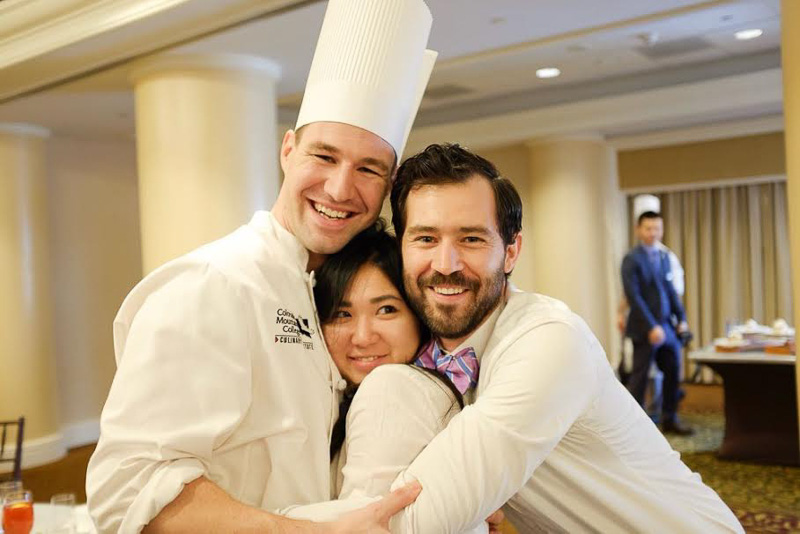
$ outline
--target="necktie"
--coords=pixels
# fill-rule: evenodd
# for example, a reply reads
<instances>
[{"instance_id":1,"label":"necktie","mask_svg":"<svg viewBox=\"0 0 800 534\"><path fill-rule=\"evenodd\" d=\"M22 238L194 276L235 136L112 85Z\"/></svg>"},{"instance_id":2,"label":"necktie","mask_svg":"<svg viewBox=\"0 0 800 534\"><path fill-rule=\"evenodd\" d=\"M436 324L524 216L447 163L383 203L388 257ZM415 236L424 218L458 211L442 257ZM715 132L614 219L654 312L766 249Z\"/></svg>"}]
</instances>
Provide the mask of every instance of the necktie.
<instances>
[{"instance_id":1,"label":"necktie","mask_svg":"<svg viewBox=\"0 0 800 534\"><path fill-rule=\"evenodd\" d=\"M479 364L475 353L472 347L465 348L454 354L448 354L443 352L435 340L431 341L423 347L414 363L416 366L431 369L445 375L463 395L470 387L476 387L479 373Z\"/></svg>"},{"instance_id":2,"label":"necktie","mask_svg":"<svg viewBox=\"0 0 800 534\"><path fill-rule=\"evenodd\" d=\"M661 269L661 262L660 253L657 249L653 248L648 251L650 261L656 274L656 275L660 275Z\"/></svg>"}]
</instances>

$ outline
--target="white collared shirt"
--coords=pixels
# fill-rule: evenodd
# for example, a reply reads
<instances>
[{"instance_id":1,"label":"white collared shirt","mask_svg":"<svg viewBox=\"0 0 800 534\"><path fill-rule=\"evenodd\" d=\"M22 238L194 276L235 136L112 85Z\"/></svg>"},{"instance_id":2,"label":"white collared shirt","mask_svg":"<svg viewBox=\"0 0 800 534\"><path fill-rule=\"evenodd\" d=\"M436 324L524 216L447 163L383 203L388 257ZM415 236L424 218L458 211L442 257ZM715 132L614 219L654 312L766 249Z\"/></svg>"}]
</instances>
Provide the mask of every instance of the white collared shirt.
<instances>
[{"instance_id":1,"label":"white collared shirt","mask_svg":"<svg viewBox=\"0 0 800 534\"><path fill-rule=\"evenodd\" d=\"M392 488L417 478L424 488L416 502L392 518L391 532L426 534L487 532L485 518L505 504L505 513L520 532L638 532L691 533L744 532L733 514L712 490L685 466L641 408L616 379L599 344L583 320L558 301L540 295L512 292L504 309L499 312L482 355L476 402L452 416L452 400L439 382L403 365L380 366L363 381L348 414L343 500L291 510L292 517L320 520L366 505L388 491L391 477L400 473ZM482 346L481 338L464 341Z\"/></svg>"},{"instance_id":2,"label":"white collared shirt","mask_svg":"<svg viewBox=\"0 0 800 534\"><path fill-rule=\"evenodd\" d=\"M392 487L417 478L425 488L415 502L393 518L393 532L456 533L474 528L504 503L507 516L520 532L674 532L689 533L744 532L730 509L687 467L636 402L614 376L600 344L584 322L561 302L540 295L518 292L511 295L494 328L482 359L476 402L462 410L419 455Z\"/></svg>"},{"instance_id":3,"label":"white collared shirt","mask_svg":"<svg viewBox=\"0 0 800 534\"><path fill-rule=\"evenodd\" d=\"M505 299L503 299L475 331L452 351L447 351L451 353L456 353L468 347L472 348L475 353L479 364L491 336L498 318L505 306ZM475 388L470 388L464 393L463 397L465 404L472 404L475 400Z\"/></svg>"},{"instance_id":4,"label":"white collared shirt","mask_svg":"<svg viewBox=\"0 0 800 534\"><path fill-rule=\"evenodd\" d=\"M465 348L469 347L473 349L479 362L480 361L488 343L498 318L505 306L505 302L503 299L494 309L475 331L470 334L466 339L453 350L447 353L456 353Z\"/></svg>"}]
</instances>

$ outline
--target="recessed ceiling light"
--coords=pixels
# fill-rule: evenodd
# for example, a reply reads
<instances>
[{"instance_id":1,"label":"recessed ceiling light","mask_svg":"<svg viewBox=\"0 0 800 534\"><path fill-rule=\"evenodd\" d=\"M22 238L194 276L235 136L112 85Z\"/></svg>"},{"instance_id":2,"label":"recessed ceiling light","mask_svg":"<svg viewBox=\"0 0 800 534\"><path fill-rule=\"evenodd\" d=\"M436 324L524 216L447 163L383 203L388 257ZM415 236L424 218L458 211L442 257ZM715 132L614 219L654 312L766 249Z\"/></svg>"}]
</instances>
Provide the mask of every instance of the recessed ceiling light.
<instances>
[{"instance_id":1,"label":"recessed ceiling light","mask_svg":"<svg viewBox=\"0 0 800 534\"><path fill-rule=\"evenodd\" d=\"M541 68L536 70L536 76L543 79L550 78L558 77L561 73L560 69L553 67L549 67L547 68Z\"/></svg>"},{"instance_id":2,"label":"recessed ceiling light","mask_svg":"<svg viewBox=\"0 0 800 534\"><path fill-rule=\"evenodd\" d=\"M737 31L735 34L735 38L738 40L748 40L760 37L764 32L760 29L747 29L745 30Z\"/></svg>"}]
</instances>

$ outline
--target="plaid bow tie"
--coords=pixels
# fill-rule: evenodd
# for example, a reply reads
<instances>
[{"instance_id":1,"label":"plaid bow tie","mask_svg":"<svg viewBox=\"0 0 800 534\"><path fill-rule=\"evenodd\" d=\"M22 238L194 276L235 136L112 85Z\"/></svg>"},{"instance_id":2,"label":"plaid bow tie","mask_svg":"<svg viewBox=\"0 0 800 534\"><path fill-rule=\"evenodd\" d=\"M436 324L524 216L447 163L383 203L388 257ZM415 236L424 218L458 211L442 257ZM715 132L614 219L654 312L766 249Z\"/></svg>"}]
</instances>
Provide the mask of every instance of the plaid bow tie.
<instances>
[{"instance_id":1,"label":"plaid bow tie","mask_svg":"<svg viewBox=\"0 0 800 534\"><path fill-rule=\"evenodd\" d=\"M445 375L463 395L469 388L477 386L479 370L479 363L473 348L468 347L454 354L443 353L436 340L432 340L420 350L414 364L417 366L433 370Z\"/></svg>"}]
</instances>

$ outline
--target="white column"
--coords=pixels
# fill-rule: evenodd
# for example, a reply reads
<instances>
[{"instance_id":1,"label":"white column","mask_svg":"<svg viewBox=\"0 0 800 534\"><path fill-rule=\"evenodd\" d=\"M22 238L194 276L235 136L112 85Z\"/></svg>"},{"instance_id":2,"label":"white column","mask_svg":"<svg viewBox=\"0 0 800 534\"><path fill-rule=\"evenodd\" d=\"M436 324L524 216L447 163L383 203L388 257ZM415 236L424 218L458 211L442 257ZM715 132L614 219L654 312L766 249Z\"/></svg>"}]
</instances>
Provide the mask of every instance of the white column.
<instances>
[{"instance_id":1,"label":"white column","mask_svg":"<svg viewBox=\"0 0 800 534\"><path fill-rule=\"evenodd\" d=\"M615 153L599 135L535 140L528 142L530 164L529 183L526 189L528 234L524 239L532 271L532 284L535 291L561 300L586 320L613 360L619 351L619 335L615 326L616 308L621 292L619 269L624 249L624 200L618 189Z\"/></svg>"},{"instance_id":2,"label":"white column","mask_svg":"<svg viewBox=\"0 0 800 534\"><path fill-rule=\"evenodd\" d=\"M233 55L165 55L142 61L134 69L132 79L135 85L137 148L143 267L144 273L202 244L223 236L248 221L254 211L271 207L277 197L279 180L276 84L281 70L276 63L260 57Z\"/></svg>"},{"instance_id":3,"label":"white column","mask_svg":"<svg viewBox=\"0 0 800 534\"><path fill-rule=\"evenodd\" d=\"M52 321L52 301L50 284L47 201L46 139L49 135L48 131L35 126L18 124L0 124L0 419L8 420L26 416L25 442L34 441L37 446L31 449L27 446L23 459L27 465L38 464L53 460L64 453L59 427L57 404L58 395L53 350Z\"/></svg>"}]
</instances>

